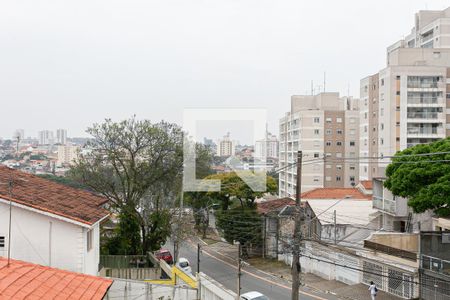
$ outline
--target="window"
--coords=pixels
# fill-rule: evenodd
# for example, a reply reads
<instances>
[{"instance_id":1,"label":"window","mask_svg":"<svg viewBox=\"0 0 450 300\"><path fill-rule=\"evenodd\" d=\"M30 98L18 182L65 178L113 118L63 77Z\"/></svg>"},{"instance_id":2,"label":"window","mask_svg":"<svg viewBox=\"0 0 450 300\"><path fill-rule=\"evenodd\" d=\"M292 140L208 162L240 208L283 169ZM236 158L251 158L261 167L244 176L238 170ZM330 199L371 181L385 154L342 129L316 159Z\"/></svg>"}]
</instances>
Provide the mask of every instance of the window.
<instances>
[{"instance_id":1,"label":"window","mask_svg":"<svg viewBox=\"0 0 450 300\"><path fill-rule=\"evenodd\" d=\"M384 130L384 123L382 123L380 124L381 130Z\"/></svg>"},{"instance_id":2,"label":"window","mask_svg":"<svg viewBox=\"0 0 450 300\"><path fill-rule=\"evenodd\" d=\"M356 130L354 129L350 129L350 135L355 135L356 134Z\"/></svg>"},{"instance_id":3,"label":"window","mask_svg":"<svg viewBox=\"0 0 450 300\"><path fill-rule=\"evenodd\" d=\"M342 165L336 165L336 169L338 170L342 170Z\"/></svg>"},{"instance_id":4,"label":"window","mask_svg":"<svg viewBox=\"0 0 450 300\"><path fill-rule=\"evenodd\" d=\"M319 135L320 132L319 129L314 129L314 133L315 135Z\"/></svg>"},{"instance_id":5,"label":"window","mask_svg":"<svg viewBox=\"0 0 450 300\"><path fill-rule=\"evenodd\" d=\"M330 141L326 141L326 146L331 146L332 142Z\"/></svg>"},{"instance_id":6,"label":"window","mask_svg":"<svg viewBox=\"0 0 450 300\"><path fill-rule=\"evenodd\" d=\"M326 133L327 135L331 135L332 132L331 129L326 129Z\"/></svg>"},{"instance_id":7,"label":"window","mask_svg":"<svg viewBox=\"0 0 450 300\"><path fill-rule=\"evenodd\" d=\"M384 79L381 79L381 86L384 86Z\"/></svg>"},{"instance_id":8,"label":"window","mask_svg":"<svg viewBox=\"0 0 450 300\"><path fill-rule=\"evenodd\" d=\"M320 123L320 118L318 117L314 117L314 123Z\"/></svg>"},{"instance_id":9,"label":"window","mask_svg":"<svg viewBox=\"0 0 450 300\"><path fill-rule=\"evenodd\" d=\"M343 133L342 129L337 129L336 133L338 134L342 134Z\"/></svg>"},{"instance_id":10,"label":"window","mask_svg":"<svg viewBox=\"0 0 450 300\"><path fill-rule=\"evenodd\" d=\"M331 165L328 164L324 167L327 169L331 169Z\"/></svg>"},{"instance_id":11,"label":"window","mask_svg":"<svg viewBox=\"0 0 450 300\"><path fill-rule=\"evenodd\" d=\"M0 236L0 248L4 248L5 246L5 236Z\"/></svg>"},{"instance_id":12,"label":"window","mask_svg":"<svg viewBox=\"0 0 450 300\"><path fill-rule=\"evenodd\" d=\"M332 122L332 118L326 118L326 123L331 123Z\"/></svg>"},{"instance_id":13,"label":"window","mask_svg":"<svg viewBox=\"0 0 450 300\"><path fill-rule=\"evenodd\" d=\"M355 176L350 176L350 181L353 182L355 181Z\"/></svg>"},{"instance_id":14,"label":"window","mask_svg":"<svg viewBox=\"0 0 450 300\"><path fill-rule=\"evenodd\" d=\"M396 91L396 95L400 95L400 91Z\"/></svg>"},{"instance_id":15,"label":"window","mask_svg":"<svg viewBox=\"0 0 450 300\"><path fill-rule=\"evenodd\" d=\"M400 80L400 76L398 74L396 77L396 80Z\"/></svg>"},{"instance_id":16,"label":"window","mask_svg":"<svg viewBox=\"0 0 450 300\"><path fill-rule=\"evenodd\" d=\"M337 141L336 144L338 146L342 146L342 142L341 141Z\"/></svg>"},{"instance_id":17,"label":"window","mask_svg":"<svg viewBox=\"0 0 450 300\"><path fill-rule=\"evenodd\" d=\"M315 148L316 147L319 147L320 145L320 141L316 140L315 140L313 144Z\"/></svg>"},{"instance_id":18,"label":"window","mask_svg":"<svg viewBox=\"0 0 450 300\"><path fill-rule=\"evenodd\" d=\"M338 123L342 123L342 118L338 117L336 119L337 124Z\"/></svg>"},{"instance_id":19,"label":"window","mask_svg":"<svg viewBox=\"0 0 450 300\"><path fill-rule=\"evenodd\" d=\"M326 176L326 181L331 181L331 177L330 176Z\"/></svg>"},{"instance_id":20,"label":"window","mask_svg":"<svg viewBox=\"0 0 450 300\"><path fill-rule=\"evenodd\" d=\"M380 111L380 116L384 116L384 108L381 108Z\"/></svg>"},{"instance_id":21,"label":"window","mask_svg":"<svg viewBox=\"0 0 450 300\"><path fill-rule=\"evenodd\" d=\"M341 181L341 177L340 176L336 176L336 181Z\"/></svg>"},{"instance_id":22,"label":"window","mask_svg":"<svg viewBox=\"0 0 450 300\"><path fill-rule=\"evenodd\" d=\"M355 146L355 141L350 141L349 144L351 146Z\"/></svg>"},{"instance_id":23,"label":"window","mask_svg":"<svg viewBox=\"0 0 450 300\"><path fill-rule=\"evenodd\" d=\"M315 182L319 182L319 178L318 177L314 177L313 181Z\"/></svg>"},{"instance_id":24,"label":"window","mask_svg":"<svg viewBox=\"0 0 450 300\"><path fill-rule=\"evenodd\" d=\"M331 157L332 156L331 153L325 153L325 157Z\"/></svg>"},{"instance_id":25,"label":"window","mask_svg":"<svg viewBox=\"0 0 450 300\"><path fill-rule=\"evenodd\" d=\"M364 117L366 120L368 115L367 112L364 113Z\"/></svg>"},{"instance_id":26,"label":"window","mask_svg":"<svg viewBox=\"0 0 450 300\"><path fill-rule=\"evenodd\" d=\"M367 146L367 139L364 139L364 145Z\"/></svg>"},{"instance_id":27,"label":"window","mask_svg":"<svg viewBox=\"0 0 450 300\"><path fill-rule=\"evenodd\" d=\"M383 145L384 145L384 139L382 138L380 138L380 144Z\"/></svg>"},{"instance_id":28,"label":"window","mask_svg":"<svg viewBox=\"0 0 450 300\"><path fill-rule=\"evenodd\" d=\"M368 127L366 126L364 126L364 132L367 132Z\"/></svg>"},{"instance_id":29,"label":"window","mask_svg":"<svg viewBox=\"0 0 450 300\"><path fill-rule=\"evenodd\" d=\"M398 137L396 137L396 141L399 142L400 142L400 138Z\"/></svg>"},{"instance_id":30,"label":"window","mask_svg":"<svg viewBox=\"0 0 450 300\"><path fill-rule=\"evenodd\" d=\"M87 233L87 251L90 251L93 247L93 234L92 230L88 230Z\"/></svg>"},{"instance_id":31,"label":"window","mask_svg":"<svg viewBox=\"0 0 450 300\"><path fill-rule=\"evenodd\" d=\"M319 153L314 153L314 158L319 158Z\"/></svg>"},{"instance_id":32,"label":"window","mask_svg":"<svg viewBox=\"0 0 450 300\"><path fill-rule=\"evenodd\" d=\"M336 153L336 157L338 158L342 158L342 153L338 153L340 152Z\"/></svg>"},{"instance_id":33,"label":"window","mask_svg":"<svg viewBox=\"0 0 450 300\"><path fill-rule=\"evenodd\" d=\"M351 170L355 170L355 165L350 165L349 169Z\"/></svg>"}]
</instances>

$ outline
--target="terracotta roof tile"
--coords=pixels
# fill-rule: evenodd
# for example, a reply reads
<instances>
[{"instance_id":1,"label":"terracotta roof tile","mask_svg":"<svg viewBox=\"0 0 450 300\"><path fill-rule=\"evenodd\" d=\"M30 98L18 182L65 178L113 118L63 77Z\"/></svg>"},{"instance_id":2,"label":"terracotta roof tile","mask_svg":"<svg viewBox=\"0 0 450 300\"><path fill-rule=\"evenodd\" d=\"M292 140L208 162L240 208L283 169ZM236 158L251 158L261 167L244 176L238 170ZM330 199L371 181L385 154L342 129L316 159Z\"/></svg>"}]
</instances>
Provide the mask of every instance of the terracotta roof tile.
<instances>
[{"instance_id":1,"label":"terracotta roof tile","mask_svg":"<svg viewBox=\"0 0 450 300\"><path fill-rule=\"evenodd\" d=\"M91 225L108 215L108 211L100 206L106 203L107 199L87 191L70 187L30 174L9 168L5 166L0 166L0 183L0 198L9 200L8 182L12 179L13 183L12 197L12 201L22 205L28 206L42 211L51 213L80 222Z\"/></svg>"},{"instance_id":2,"label":"terracotta roof tile","mask_svg":"<svg viewBox=\"0 0 450 300\"><path fill-rule=\"evenodd\" d=\"M369 195L364 195L362 192L355 188L318 188L304 193L303 192L301 198L306 200L307 199L346 199L346 198L354 200L356 199L367 200L371 200L372 197Z\"/></svg>"},{"instance_id":3,"label":"terracotta roof tile","mask_svg":"<svg viewBox=\"0 0 450 300\"><path fill-rule=\"evenodd\" d=\"M363 180L359 182L361 183L361 185L367 190L372 190L372 181L370 180Z\"/></svg>"},{"instance_id":4,"label":"terracotta roof tile","mask_svg":"<svg viewBox=\"0 0 450 300\"><path fill-rule=\"evenodd\" d=\"M285 197L287 198L282 198L258 203L257 206L257 210L259 214L265 214L269 212L277 210L281 210L283 208L287 205L295 205L295 201L291 198Z\"/></svg>"},{"instance_id":5,"label":"terracotta roof tile","mask_svg":"<svg viewBox=\"0 0 450 300\"><path fill-rule=\"evenodd\" d=\"M59 299L63 300L68 299L79 300L83 299L98 300L102 300L113 281L109 279L52 268L12 259L8 267L6 258L0 257L0 299L8 300L11 299L19 300L24 299Z\"/></svg>"}]
</instances>

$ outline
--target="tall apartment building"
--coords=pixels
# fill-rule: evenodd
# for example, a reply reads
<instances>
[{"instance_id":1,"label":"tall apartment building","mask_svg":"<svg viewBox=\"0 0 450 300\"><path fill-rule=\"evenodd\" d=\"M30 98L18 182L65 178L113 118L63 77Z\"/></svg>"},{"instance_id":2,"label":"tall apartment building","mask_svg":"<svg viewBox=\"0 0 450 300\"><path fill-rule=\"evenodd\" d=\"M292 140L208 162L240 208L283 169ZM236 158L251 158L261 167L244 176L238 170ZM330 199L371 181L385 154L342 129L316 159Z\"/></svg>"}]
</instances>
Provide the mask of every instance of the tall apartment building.
<instances>
[{"instance_id":1,"label":"tall apartment building","mask_svg":"<svg viewBox=\"0 0 450 300\"><path fill-rule=\"evenodd\" d=\"M72 164L77 157L80 150L80 147L71 145L61 145L57 147L57 155L58 153L57 160L57 164L60 165L68 165Z\"/></svg>"},{"instance_id":2,"label":"tall apartment building","mask_svg":"<svg viewBox=\"0 0 450 300\"><path fill-rule=\"evenodd\" d=\"M65 145L67 142L67 130L65 129L57 129L56 133L57 139L56 137L56 141L58 144Z\"/></svg>"},{"instance_id":3,"label":"tall apartment building","mask_svg":"<svg viewBox=\"0 0 450 300\"><path fill-rule=\"evenodd\" d=\"M365 78L361 80L360 111L360 157L371 157L360 162L360 180L366 180L375 177L383 177L388 160L379 158L392 155L397 151L419 144L432 142L450 135L450 8L443 11L421 11L415 15L416 25L405 39L394 44L387 49L387 66L376 74Z\"/></svg>"},{"instance_id":4,"label":"tall apartment building","mask_svg":"<svg viewBox=\"0 0 450 300\"><path fill-rule=\"evenodd\" d=\"M54 136L52 131L47 130L43 130L38 132L38 136L39 144L42 145L46 145L53 144L54 142Z\"/></svg>"},{"instance_id":5,"label":"tall apartment building","mask_svg":"<svg viewBox=\"0 0 450 300\"><path fill-rule=\"evenodd\" d=\"M259 140L258 139L255 143L255 150L254 157L257 158L278 158L279 152L279 142L276 136L269 133L266 133L266 138Z\"/></svg>"},{"instance_id":6,"label":"tall apartment building","mask_svg":"<svg viewBox=\"0 0 450 300\"><path fill-rule=\"evenodd\" d=\"M236 142L231 139L230 134L231 133L226 133L228 134L223 137L223 139L219 140L217 144L217 156L224 157L226 157L231 156L235 154L235 150Z\"/></svg>"},{"instance_id":7,"label":"tall apartment building","mask_svg":"<svg viewBox=\"0 0 450 300\"><path fill-rule=\"evenodd\" d=\"M338 93L321 93L314 96L291 96L291 111L286 113L284 117L280 119L280 142L279 163L280 169L295 162L297 158L297 151L302 150L304 156L302 170L302 192L321 187L350 187L358 184L358 162L356 158L359 152L359 113L356 99L345 97L340 97ZM295 195L297 174L295 165L282 170L279 175L279 197Z\"/></svg>"}]
</instances>

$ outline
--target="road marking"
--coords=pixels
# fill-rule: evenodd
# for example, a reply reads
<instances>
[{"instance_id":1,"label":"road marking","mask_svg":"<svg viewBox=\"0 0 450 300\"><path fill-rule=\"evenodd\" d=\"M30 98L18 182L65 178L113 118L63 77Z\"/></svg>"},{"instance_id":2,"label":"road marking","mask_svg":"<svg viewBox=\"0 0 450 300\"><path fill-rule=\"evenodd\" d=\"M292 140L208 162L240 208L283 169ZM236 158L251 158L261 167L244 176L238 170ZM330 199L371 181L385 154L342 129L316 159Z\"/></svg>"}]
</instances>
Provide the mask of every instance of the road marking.
<instances>
[{"instance_id":1,"label":"road marking","mask_svg":"<svg viewBox=\"0 0 450 300\"><path fill-rule=\"evenodd\" d=\"M249 275L261 280L265 281L269 283L285 289L292 290L292 288L288 286L275 282L271 281L268 279L248 271L242 269L241 271ZM235 269L238 267L225 261L208 252L207 250L202 250L202 253L204 253L209 256L227 265ZM300 294L306 295L316 299L323 300L329 300L303 291L299 291ZM194 242L190 242L191 246L195 246Z\"/></svg>"}]
</instances>

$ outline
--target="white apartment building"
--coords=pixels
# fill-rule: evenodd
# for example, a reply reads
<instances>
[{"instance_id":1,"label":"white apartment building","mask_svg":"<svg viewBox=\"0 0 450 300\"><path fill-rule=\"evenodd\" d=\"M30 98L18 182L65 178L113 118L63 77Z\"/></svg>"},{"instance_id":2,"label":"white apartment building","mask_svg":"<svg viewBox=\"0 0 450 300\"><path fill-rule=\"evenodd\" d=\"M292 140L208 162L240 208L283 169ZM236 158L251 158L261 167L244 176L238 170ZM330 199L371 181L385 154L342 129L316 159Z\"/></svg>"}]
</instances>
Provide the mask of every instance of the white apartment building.
<instances>
[{"instance_id":1,"label":"white apartment building","mask_svg":"<svg viewBox=\"0 0 450 300\"><path fill-rule=\"evenodd\" d=\"M359 113L356 99L345 97L340 97L338 93L321 93L314 96L291 96L291 111L286 113L284 117L280 119L280 140L279 167L283 168L297 161L297 151L302 150L304 164L302 168L302 192L317 188L332 187L352 187L358 183L358 165L357 156L359 152ZM282 197L295 195L296 189L297 171L295 165L282 170L279 175L279 196Z\"/></svg>"},{"instance_id":2,"label":"white apartment building","mask_svg":"<svg viewBox=\"0 0 450 300\"><path fill-rule=\"evenodd\" d=\"M67 130L65 129L57 129L56 133L57 139L56 137L56 141L58 144L65 145L67 142Z\"/></svg>"},{"instance_id":3,"label":"white apartment building","mask_svg":"<svg viewBox=\"0 0 450 300\"><path fill-rule=\"evenodd\" d=\"M54 142L54 135L52 131L47 130L43 130L38 132L38 136L39 144L42 145L46 145L53 144Z\"/></svg>"},{"instance_id":4,"label":"white apartment building","mask_svg":"<svg viewBox=\"0 0 450 300\"><path fill-rule=\"evenodd\" d=\"M57 163L59 166L64 165L68 165L72 164L77 157L80 150L80 147L71 145L59 145L57 149L58 158L57 159Z\"/></svg>"},{"instance_id":5,"label":"white apartment building","mask_svg":"<svg viewBox=\"0 0 450 300\"><path fill-rule=\"evenodd\" d=\"M255 143L255 148L254 157L259 159L272 158L278 158L279 152L279 142L276 136L269 133L268 132L265 139L257 140Z\"/></svg>"},{"instance_id":6,"label":"white apartment building","mask_svg":"<svg viewBox=\"0 0 450 300\"><path fill-rule=\"evenodd\" d=\"M224 157L233 156L235 153L236 142L231 139L230 134L231 133L227 133L223 138L218 141L217 146L217 156Z\"/></svg>"},{"instance_id":7,"label":"white apartment building","mask_svg":"<svg viewBox=\"0 0 450 300\"><path fill-rule=\"evenodd\" d=\"M370 180L374 177L383 177L389 160L381 157L393 155L397 151L419 144L432 142L450 135L450 8L443 11L421 11L416 14L416 26L407 38L396 43L387 49L387 66L376 74L365 78L361 80L360 111L360 157L371 157L360 161L360 180Z\"/></svg>"}]
</instances>

